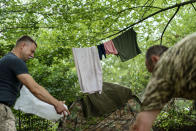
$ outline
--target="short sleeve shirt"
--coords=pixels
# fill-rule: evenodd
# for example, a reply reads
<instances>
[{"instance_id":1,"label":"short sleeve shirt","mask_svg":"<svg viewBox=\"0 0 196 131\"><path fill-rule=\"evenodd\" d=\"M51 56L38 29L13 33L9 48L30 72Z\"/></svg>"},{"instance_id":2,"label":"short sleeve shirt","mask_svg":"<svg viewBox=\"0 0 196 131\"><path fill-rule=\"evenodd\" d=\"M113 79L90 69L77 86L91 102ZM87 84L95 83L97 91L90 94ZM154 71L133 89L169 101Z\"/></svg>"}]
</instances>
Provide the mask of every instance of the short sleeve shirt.
<instances>
[{"instance_id":1,"label":"short sleeve shirt","mask_svg":"<svg viewBox=\"0 0 196 131\"><path fill-rule=\"evenodd\" d=\"M152 74L152 76L148 84L142 99L142 106L141 110L144 111L149 110L162 109L165 104L172 98L181 98L192 99L196 100L196 33L193 34L186 37L175 45L167 50L161 57L157 64L156 65Z\"/></svg>"},{"instance_id":2,"label":"short sleeve shirt","mask_svg":"<svg viewBox=\"0 0 196 131\"><path fill-rule=\"evenodd\" d=\"M17 95L19 91L19 87L21 84L19 80L17 79L17 75L21 74L25 74L28 73L28 70L25 62L21 59L16 56L12 53L11 52L9 53L0 59L0 102L4 102L10 105L12 105L15 103Z\"/></svg>"}]
</instances>

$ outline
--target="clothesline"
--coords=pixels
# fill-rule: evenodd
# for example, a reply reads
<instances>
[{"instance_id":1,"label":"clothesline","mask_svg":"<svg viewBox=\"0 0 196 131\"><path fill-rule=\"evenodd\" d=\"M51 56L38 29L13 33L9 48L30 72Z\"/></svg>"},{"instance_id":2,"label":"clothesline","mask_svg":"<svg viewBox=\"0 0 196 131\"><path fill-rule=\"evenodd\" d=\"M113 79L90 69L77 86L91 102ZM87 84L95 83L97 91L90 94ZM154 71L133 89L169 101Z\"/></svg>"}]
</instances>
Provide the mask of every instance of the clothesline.
<instances>
[{"instance_id":1,"label":"clothesline","mask_svg":"<svg viewBox=\"0 0 196 131\"><path fill-rule=\"evenodd\" d=\"M136 56L141 53L141 52L137 43L137 35L135 31L132 28L122 34L113 39L108 41L104 43L103 43L105 50L105 54L104 51L99 51L99 53L103 53L99 55L101 56L102 55L108 54L112 54L119 55L121 59L123 62L128 60ZM101 49L99 48L98 48L99 50ZM102 59L102 57L99 58ZM98 45L99 46L102 44Z\"/></svg>"},{"instance_id":2,"label":"clothesline","mask_svg":"<svg viewBox=\"0 0 196 131\"><path fill-rule=\"evenodd\" d=\"M75 63L77 71L80 87L83 93L93 93L98 91L100 94L102 91L102 83L103 85L102 76L102 72L100 60L102 60L102 55L104 55L106 59L106 54L110 54L119 55L121 59L123 62L128 60L136 56L141 53L141 52L137 43L137 36L136 32L132 29L130 29L127 31L115 38L99 45L91 47L83 48L72 48Z\"/></svg>"}]
</instances>

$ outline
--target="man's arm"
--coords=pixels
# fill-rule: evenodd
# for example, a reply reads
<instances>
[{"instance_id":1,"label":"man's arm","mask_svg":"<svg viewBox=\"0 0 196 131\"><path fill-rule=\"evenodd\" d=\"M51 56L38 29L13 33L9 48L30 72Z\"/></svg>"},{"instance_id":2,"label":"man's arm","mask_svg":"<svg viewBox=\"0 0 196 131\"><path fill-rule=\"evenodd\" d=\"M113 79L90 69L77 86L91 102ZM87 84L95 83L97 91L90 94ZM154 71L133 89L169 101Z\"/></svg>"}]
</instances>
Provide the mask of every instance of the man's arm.
<instances>
[{"instance_id":1,"label":"man's arm","mask_svg":"<svg viewBox=\"0 0 196 131\"><path fill-rule=\"evenodd\" d=\"M150 111L146 111L140 112L137 116L135 123L133 125L131 130L129 131L150 131L152 127L152 125L155 120L157 116L160 112L160 110L152 110Z\"/></svg>"},{"instance_id":2,"label":"man's arm","mask_svg":"<svg viewBox=\"0 0 196 131\"><path fill-rule=\"evenodd\" d=\"M54 98L52 95L50 95L48 91L37 83L32 77L31 75L27 74L19 74L21 75L17 75L17 78L29 89L31 93L35 95L36 97L45 102L54 106L57 113L60 114L63 112L64 114L65 116L65 114L64 110L65 111L69 114L70 114L68 110L64 107L63 103Z\"/></svg>"}]
</instances>

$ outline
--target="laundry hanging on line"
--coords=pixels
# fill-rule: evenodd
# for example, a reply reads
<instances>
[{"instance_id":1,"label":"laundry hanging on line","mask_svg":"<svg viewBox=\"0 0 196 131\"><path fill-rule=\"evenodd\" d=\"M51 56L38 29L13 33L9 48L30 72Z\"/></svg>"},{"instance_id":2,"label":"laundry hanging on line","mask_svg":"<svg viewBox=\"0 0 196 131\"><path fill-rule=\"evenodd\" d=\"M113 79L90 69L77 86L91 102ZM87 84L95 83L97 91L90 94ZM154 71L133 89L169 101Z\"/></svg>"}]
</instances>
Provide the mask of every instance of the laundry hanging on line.
<instances>
[{"instance_id":1,"label":"laundry hanging on line","mask_svg":"<svg viewBox=\"0 0 196 131\"><path fill-rule=\"evenodd\" d=\"M113 39L103 43L104 45L104 49L102 48L101 47L103 45L101 44L96 47L99 47L98 50L99 50L100 60L102 60L102 56L103 54L105 55L112 54L120 56L121 61L124 62L135 57L136 56L141 53L141 51L137 43L137 35L135 31L134 31L133 28L130 29ZM105 52L103 51L105 49ZM103 49L101 50L99 49Z\"/></svg>"},{"instance_id":2,"label":"laundry hanging on line","mask_svg":"<svg viewBox=\"0 0 196 131\"><path fill-rule=\"evenodd\" d=\"M102 60L102 56L104 55L106 59L106 52L103 44L99 44L101 45L97 45L97 47L99 55L100 60Z\"/></svg>"},{"instance_id":3,"label":"laundry hanging on line","mask_svg":"<svg viewBox=\"0 0 196 131\"><path fill-rule=\"evenodd\" d=\"M112 40L116 49L117 49L118 53L118 54L123 62L135 57L136 56L141 53L141 49L140 51L138 44L137 43L137 35L135 31L134 31L133 28L130 29L122 34L113 39Z\"/></svg>"},{"instance_id":4,"label":"laundry hanging on line","mask_svg":"<svg viewBox=\"0 0 196 131\"><path fill-rule=\"evenodd\" d=\"M93 47L83 48L72 48L72 50L74 58L75 64L77 71L78 78L81 90L83 93L87 93L91 94L92 93L97 92L101 93L102 91L102 72L100 60L98 53L98 51L96 47L94 45Z\"/></svg>"},{"instance_id":5,"label":"laundry hanging on line","mask_svg":"<svg viewBox=\"0 0 196 131\"><path fill-rule=\"evenodd\" d=\"M136 32L135 32L132 28L115 38L97 46L97 49L95 46L86 48L72 48L73 53L79 81L80 87L83 93L90 93L90 94L98 91L100 94L102 90L102 73L100 60L102 60L102 55L104 55L106 59L106 54L113 54L117 55L118 54L123 62L135 57L136 56L141 53L141 52L137 44Z\"/></svg>"},{"instance_id":6,"label":"laundry hanging on line","mask_svg":"<svg viewBox=\"0 0 196 131\"><path fill-rule=\"evenodd\" d=\"M116 49L112 40L110 40L106 42L105 41L104 46L106 54L113 54L117 55L118 53L118 51Z\"/></svg>"}]
</instances>

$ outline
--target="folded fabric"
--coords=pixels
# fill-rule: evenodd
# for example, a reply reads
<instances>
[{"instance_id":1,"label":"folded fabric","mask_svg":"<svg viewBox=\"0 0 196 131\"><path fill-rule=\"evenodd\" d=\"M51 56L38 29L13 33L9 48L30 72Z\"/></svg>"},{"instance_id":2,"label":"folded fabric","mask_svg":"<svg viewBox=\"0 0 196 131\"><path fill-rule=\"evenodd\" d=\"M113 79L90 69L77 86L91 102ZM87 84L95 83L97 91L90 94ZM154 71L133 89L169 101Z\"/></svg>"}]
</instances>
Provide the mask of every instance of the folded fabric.
<instances>
[{"instance_id":1,"label":"folded fabric","mask_svg":"<svg viewBox=\"0 0 196 131\"><path fill-rule=\"evenodd\" d=\"M119 36L113 39L112 40L116 49L117 49L118 53L120 57L123 62L128 60L136 56L141 53L141 52L138 46L137 41L136 35L137 35L135 31L132 28L130 29Z\"/></svg>"},{"instance_id":2,"label":"folded fabric","mask_svg":"<svg viewBox=\"0 0 196 131\"><path fill-rule=\"evenodd\" d=\"M106 59L106 54L105 49L103 44L99 44L101 45L97 45L99 56L100 60L102 60L102 55L104 55Z\"/></svg>"},{"instance_id":3,"label":"folded fabric","mask_svg":"<svg viewBox=\"0 0 196 131\"><path fill-rule=\"evenodd\" d=\"M85 48L72 48L75 64L77 70L78 78L81 90L84 93L93 93L98 91L100 94L102 90L102 72L101 65L99 57L97 48L94 45L93 47Z\"/></svg>"},{"instance_id":4,"label":"folded fabric","mask_svg":"<svg viewBox=\"0 0 196 131\"><path fill-rule=\"evenodd\" d=\"M23 112L37 115L38 116L39 116L48 120L51 120L56 121L62 117L63 117L63 114L60 115L56 113L56 111L54 107L54 106L51 105L40 100L33 95L26 87L27 86L23 86L21 90L20 91L20 95L16 102L14 106L14 109L23 111ZM67 108L66 104L65 106L64 104L65 108Z\"/></svg>"},{"instance_id":5,"label":"folded fabric","mask_svg":"<svg viewBox=\"0 0 196 131\"><path fill-rule=\"evenodd\" d=\"M118 51L116 49L112 40L110 40L106 42L105 41L104 46L106 54L116 54L114 55L118 54Z\"/></svg>"},{"instance_id":6,"label":"folded fabric","mask_svg":"<svg viewBox=\"0 0 196 131\"><path fill-rule=\"evenodd\" d=\"M133 95L131 89L128 88L120 85L106 82L103 82L103 89L102 94L95 93L86 95L81 101L82 103L83 112L85 116L85 117L94 116L102 116L102 115L110 113L122 107L128 100L133 98L134 99L139 103L141 103L137 96Z\"/></svg>"}]
</instances>

